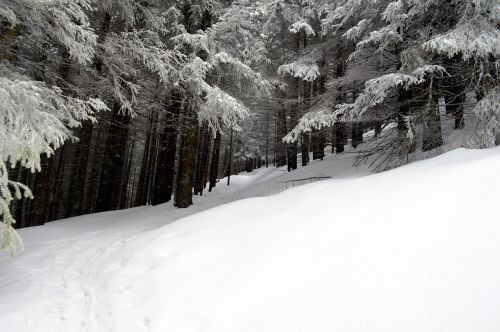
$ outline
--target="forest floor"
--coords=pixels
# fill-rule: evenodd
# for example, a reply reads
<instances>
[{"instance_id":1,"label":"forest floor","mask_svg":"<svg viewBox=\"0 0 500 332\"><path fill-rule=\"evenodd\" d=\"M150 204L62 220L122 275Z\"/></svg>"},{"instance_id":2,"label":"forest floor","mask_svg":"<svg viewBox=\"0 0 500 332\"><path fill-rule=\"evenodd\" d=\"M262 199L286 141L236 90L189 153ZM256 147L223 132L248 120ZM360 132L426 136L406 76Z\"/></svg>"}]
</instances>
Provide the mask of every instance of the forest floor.
<instances>
[{"instance_id":1,"label":"forest floor","mask_svg":"<svg viewBox=\"0 0 500 332\"><path fill-rule=\"evenodd\" d=\"M284 169L265 168L232 177L229 188L222 179L214 192L196 198L194 206L181 210L167 204L77 217L19 231L27 249L14 258L0 256L0 330L9 332L136 331L437 331L500 331L500 205L497 200L500 189L500 149L478 150L458 149L435 158L374 175L366 167L352 168L353 154L330 156L290 173ZM285 190L324 177L329 179Z\"/></svg>"}]
</instances>

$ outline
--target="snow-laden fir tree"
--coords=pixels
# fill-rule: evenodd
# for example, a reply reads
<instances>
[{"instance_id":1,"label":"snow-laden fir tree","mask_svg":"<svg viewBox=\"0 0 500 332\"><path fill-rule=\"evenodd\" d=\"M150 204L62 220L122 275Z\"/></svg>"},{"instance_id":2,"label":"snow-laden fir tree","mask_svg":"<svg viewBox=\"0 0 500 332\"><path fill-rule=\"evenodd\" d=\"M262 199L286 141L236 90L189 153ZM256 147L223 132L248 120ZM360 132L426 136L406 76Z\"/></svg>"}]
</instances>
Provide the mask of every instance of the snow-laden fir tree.
<instances>
[{"instance_id":1,"label":"snow-laden fir tree","mask_svg":"<svg viewBox=\"0 0 500 332\"><path fill-rule=\"evenodd\" d=\"M480 112L484 129L476 132L491 137L490 142L494 141L495 113L499 110L491 109L492 102L478 103L485 90L489 91L499 83L496 72L499 40L498 35L498 5L493 1L401 1L380 1L381 7L366 6L362 1L347 1L338 7L330 3L323 25L330 24L329 29L349 28L341 37L357 41L356 48L349 58L348 76L358 76L365 71L362 64L371 63L376 66L371 70L359 95L352 103L338 103L336 98L331 98L304 116L292 132L287 136L287 140L297 140L300 133L319 127L332 126L340 119L349 121L362 120L382 120L386 125L393 121L397 123L399 139L390 143L394 152L398 150L404 154L413 152L415 141L420 137L423 150L433 149L442 144L441 127L438 108L440 98L445 100L445 107L455 118L455 128L459 129L464 127L464 108L470 91L479 91L474 98L468 98L467 102L477 104L477 108L489 110ZM350 23L351 27L345 25L352 17L360 21ZM487 77L489 87L484 85L482 77Z\"/></svg>"}]
</instances>

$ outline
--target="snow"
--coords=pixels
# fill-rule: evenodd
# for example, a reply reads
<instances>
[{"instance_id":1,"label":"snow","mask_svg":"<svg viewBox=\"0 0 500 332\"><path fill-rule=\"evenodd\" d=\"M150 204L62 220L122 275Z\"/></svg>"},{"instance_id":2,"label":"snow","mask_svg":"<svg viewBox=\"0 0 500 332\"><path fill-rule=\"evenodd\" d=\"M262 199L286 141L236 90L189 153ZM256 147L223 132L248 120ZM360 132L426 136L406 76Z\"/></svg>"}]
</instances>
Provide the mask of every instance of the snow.
<instances>
[{"instance_id":1,"label":"snow","mask_svg":"<svg viewBox=\"0 0 500 332\"><path fill-rule=\"evenodd\" d=\"M12 259L0 258L0 325L2 331L177 331L483 331L500 331L500 209L497 196L500 191L500 148L486 150L458 149L438 157L379 174L371 174L364 168L352 169L352 154L332 156L291 173L271 168L231 177L230 188L220 182L216 192L197 199L193 208L181 210L165 205L79 217L20 231L26 243L26 252ZM313 183L284 191L286 181L320 175L331 176L330 180Z\"/></svg>"}]
</instances>

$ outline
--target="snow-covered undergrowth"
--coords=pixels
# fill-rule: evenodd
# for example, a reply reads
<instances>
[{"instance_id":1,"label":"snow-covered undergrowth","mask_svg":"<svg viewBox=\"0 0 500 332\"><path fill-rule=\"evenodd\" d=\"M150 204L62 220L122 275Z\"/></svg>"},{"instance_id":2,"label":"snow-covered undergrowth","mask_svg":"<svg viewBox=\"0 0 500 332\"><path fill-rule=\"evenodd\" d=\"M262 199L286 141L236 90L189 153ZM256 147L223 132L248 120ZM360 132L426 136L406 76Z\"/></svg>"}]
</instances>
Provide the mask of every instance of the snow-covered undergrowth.
<instances>
[{"instance_id":1,"label":"snow-covered undergrowth","mask_svg":"<svg viewBox=\"0 0 500 332\"><path fill-rule=\"evenodd\" d=\"M232 187L219 186L219 192L200 199L193 209L177 210L167 205L76 218L22 231L28 251L17 258L0 260L0 324L5 331L294 331L500 331L500 211L498 196L500 190L500 152L499 148L487 150L455 150L433 159L419 162L386 172L369 176L365 168L355 172L350 155L335 156L288 174L280 170L262 169L250 174L232 177ZM270 196L273 191L281 191L284 181L316 175L331 175L332 179L295 188ZM237 198L242 200L216 207Z\"/></svg>"}]
</instances>

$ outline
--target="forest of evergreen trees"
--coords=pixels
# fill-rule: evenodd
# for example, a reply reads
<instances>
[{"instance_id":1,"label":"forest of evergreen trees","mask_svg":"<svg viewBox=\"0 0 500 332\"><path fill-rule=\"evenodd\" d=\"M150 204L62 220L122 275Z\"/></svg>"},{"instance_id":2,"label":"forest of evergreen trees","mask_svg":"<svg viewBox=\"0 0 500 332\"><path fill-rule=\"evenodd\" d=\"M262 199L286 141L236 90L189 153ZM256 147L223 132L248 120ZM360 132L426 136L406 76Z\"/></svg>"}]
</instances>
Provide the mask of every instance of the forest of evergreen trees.
<instances>
[{"instance_id":1,"label":"forest of evergreen trees","mask_svg":"<svg viewBox=\"0 0 500 332\"><path fill-rule=\"evenodd\" d=\"M286 167L291 171L313 159L323 159L326 149L341 154L349 143L359 154L359 162L368 162L383 170L414 160L419 153L445 150L447 145L482 148L500 144L500 6L497 0L75 0L0 0L0 219L0 240L7 249L15 245L17 235L12 227L29 227L72 216L170 202L181 209L193 205L193 197L230 182L229 175L262 167ZM363 142L363 134L374 130L369 142Z\"/></svg>"}]
</instances>

